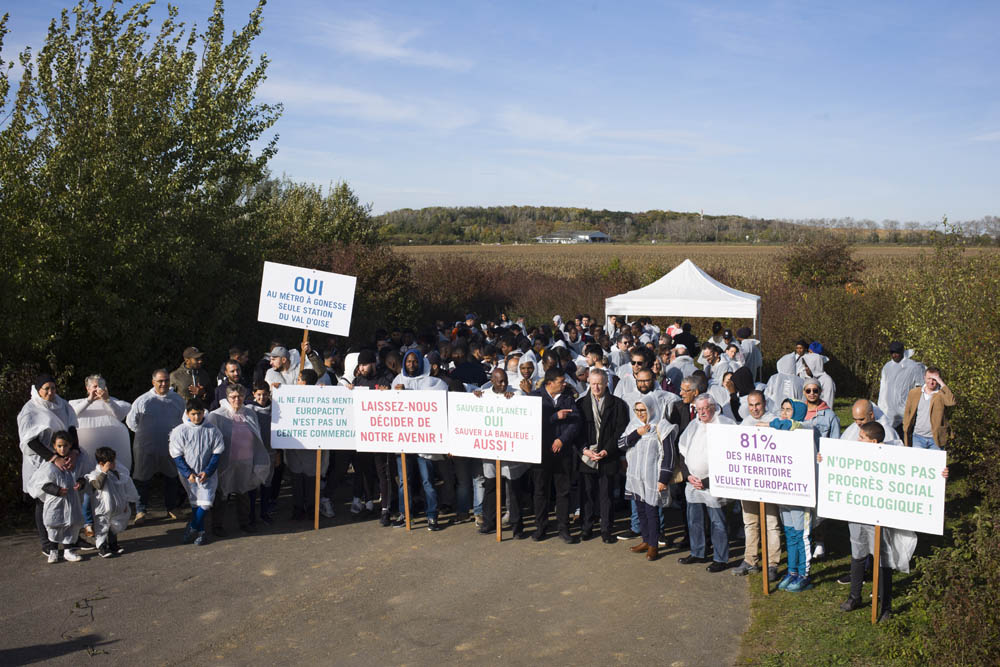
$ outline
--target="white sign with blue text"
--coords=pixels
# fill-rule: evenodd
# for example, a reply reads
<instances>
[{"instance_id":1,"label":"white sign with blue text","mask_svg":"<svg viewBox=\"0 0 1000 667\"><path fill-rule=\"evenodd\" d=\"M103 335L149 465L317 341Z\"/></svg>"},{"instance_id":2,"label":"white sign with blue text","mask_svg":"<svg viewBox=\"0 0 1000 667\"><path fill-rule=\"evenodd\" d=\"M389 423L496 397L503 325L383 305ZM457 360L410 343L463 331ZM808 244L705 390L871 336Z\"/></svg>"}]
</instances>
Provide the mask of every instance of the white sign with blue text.
<instances>
[{"instance_id":1,"label":"white sign with blue text","mask_svg":"<svg viewBox=\"0 0 1000 667\"><path fill-rule=\"evenodd\" d=\"M356 277L268 262L264 263L258 314L258 321L344 336L349 334L356 284Z\"/></svg>"}]
</instances>

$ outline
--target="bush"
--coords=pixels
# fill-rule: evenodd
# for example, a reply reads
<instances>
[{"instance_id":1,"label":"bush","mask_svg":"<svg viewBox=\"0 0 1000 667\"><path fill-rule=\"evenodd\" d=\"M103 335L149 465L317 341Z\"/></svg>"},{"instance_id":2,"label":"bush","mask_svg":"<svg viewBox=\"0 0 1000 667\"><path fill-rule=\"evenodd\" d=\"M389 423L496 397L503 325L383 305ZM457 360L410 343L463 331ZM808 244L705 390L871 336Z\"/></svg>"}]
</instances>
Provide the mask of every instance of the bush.
<instances>
[{"instance_id":1,"label":"bush","mask_svg":"<svg viewBox=\"0 0 1000 667\"><path fill-rule=\"evenodd\" d=\"M786 274L790 279L808 286L841 286L858 281L864 266L863 262L853 258L850 244L844 239L836 237L825 237L796 244L788 247L784 261Z\"/></svg>"},{"instance_id":2,"label":"bush","mask_svg":"<svg viewBox=\"0 0 1000 667\"><path fill-rule=\"evenodd\" d=\"M5 509L3 517L4 528L9 528L21 523L30 511L30 505L25 500L25 496L22 492L22 480L21 475L22 459L16 422L17 415L29 396L31 383L38 370L35 366L26 364L15 367L0 367L0 420L5 426L0 432L0 505Z\"/></svg>"}]
</instances>

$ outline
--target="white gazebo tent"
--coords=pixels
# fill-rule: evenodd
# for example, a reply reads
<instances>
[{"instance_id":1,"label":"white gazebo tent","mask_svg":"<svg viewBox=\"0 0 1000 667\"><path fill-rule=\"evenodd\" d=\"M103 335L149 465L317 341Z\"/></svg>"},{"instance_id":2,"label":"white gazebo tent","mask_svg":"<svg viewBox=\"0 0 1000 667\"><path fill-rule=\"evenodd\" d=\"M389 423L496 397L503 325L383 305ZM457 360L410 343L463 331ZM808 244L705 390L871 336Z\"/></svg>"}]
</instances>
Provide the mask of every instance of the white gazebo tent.
<instances>
[{"instance_id":1,"label":"white gazebo tent","mask_svg":"<svg viewBox=\"0 0 1000 667\"><path fill-rule=\"evenodd\" d=\"M690 260L687 259L657 281L638 289L608 298L605 302L605 315L646 316L723 317L752 319L754 335L758 334L761 310L761 300L759 296L740 291L722 284L707 274Z\"/></svg>"}]
</instances>

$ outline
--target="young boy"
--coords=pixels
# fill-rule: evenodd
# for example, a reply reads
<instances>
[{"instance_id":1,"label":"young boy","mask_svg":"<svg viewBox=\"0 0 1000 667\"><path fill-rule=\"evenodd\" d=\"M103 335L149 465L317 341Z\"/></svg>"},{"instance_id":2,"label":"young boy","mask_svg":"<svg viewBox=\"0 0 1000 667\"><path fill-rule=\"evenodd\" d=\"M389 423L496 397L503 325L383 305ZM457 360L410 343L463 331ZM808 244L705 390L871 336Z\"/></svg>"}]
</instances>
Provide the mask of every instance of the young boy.
<instances>
[{"instance_id":1,"label":"young boy","mask_svg":"<svg viewBox=\"0 0 1000 667\"><path fill-rule=\"evenodd\" d=\"M261 486L260 493L260 515L263 522L269 524L273 522L272 514L276 506L280 490L284 467L281 460L281 450L272 450L270 443L271 429L271 414L272 410L270 386L265 383L259 383L253 387L253 400L247 404L256 414L260 428L260 432L265 446L271 458L272 468L272 474L268 483ZM254 492L251 492L251 513L255 512Z\"/></svg>"},{"instance_id":2,"label":"young boy","mask_svg":"<svg viewBox=\"0 0 1000 667\"><path fill-rule=\"evenodd\" d=\"M85 476L93 492L95 503L93 508L95 537L99 555L103 558L107 558L124 553L124 549L118 543L117 535L126 529L130 518L130 502L138 502L139 495L127 468L116 464L116 451L109 447L99 447L95 452L97 466Z\"/></svg>"},{"instance_id":3,"label":"young boy","mask_svg":"<svg viewBox=\"0 0 1000 667\"><path fill-rule=\"evenodd\" d=\"M169 438L169 452L177 467L180 479L187 492L192 508L192 516L184 534L183 543L206 544L204 521L205 515L211 507L218 484L217 469L220 457L225 448L222 434L216 427L205 422L205 405L199 398L193 398L186 402L185 420L171 431Z\"/></svg>"},{"instance_id":4,"label":"young boy","mask_svg":"<svg viewBox=\"0 0 1000 667\"><path fill-rule=\"evenodd\" d=\"M879 574L879 603L878 618L879 622L891 618L892 588L892 570L897 569L903 572L909 572L909 562L916 547L917 539L916 534L908 530L882 528L882 553L886 555L881 559ZM848 522L852 550L850 591L848 599L840 605L843 611L852 611L863 606L861 595L867 557L874 551L874 526L858 523ZM885 436L885 429L879 422L871 421L860 426L858 442L883 443ZM948 467L942 469L942 476L948 478ZM821 457L817 454L817 460L821 462Z\"/></svg>"},{"instance_id":5,"label":"young boy","mask_svg":"<svg viewBox=\"0 0 1000 667\"><path fill-rule=\"evenodd\" d=\"M779 511L784 528L787 554L787 574L778 585L779 590L799 592L813 588L809 578L810 532L812 521L812 508L797 506L779 505ZM800 428L807 411L806 403L786 398L781 405L780 416L769 423L770 427L782 430L794 430Z\"/></svg>"},{"instance_id":6,"label":"young boy","mask_svg":"<svg viewBox=\"0 0 1000 667\"><path fill-rule=\"evenodd\" d=\"M48 553L48 563L53 564L59 562L59 544L64 546L63 556L67 562L77 562L82 560L75 547L80 530L84 524L80 491L84 486L84 478L81 472L86 466L84 453L80 451L70 452L73 448L73 435L63 430L53 433L51 446L56 455L74 460L74 468L64 471L51 462L44 462L31 476L28 487L32 497L43 501L42 519L48 535L48 542L45 548Z\"/></svg>"}]
</instances>

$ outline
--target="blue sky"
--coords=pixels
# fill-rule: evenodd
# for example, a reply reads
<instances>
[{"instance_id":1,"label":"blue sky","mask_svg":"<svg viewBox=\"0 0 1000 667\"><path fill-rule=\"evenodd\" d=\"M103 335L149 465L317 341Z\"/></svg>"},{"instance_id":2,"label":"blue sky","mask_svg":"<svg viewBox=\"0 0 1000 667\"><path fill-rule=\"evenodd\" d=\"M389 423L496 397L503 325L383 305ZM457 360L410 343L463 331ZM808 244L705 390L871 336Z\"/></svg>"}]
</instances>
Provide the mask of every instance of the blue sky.
<instances>
[{"instance_id":1,"label":"blue sky","mask_svg":"<svg viewBox=\"0 0 1000 667\"><path fill-rule=\"evenodd\" d=\"M845 217L931 222L1000 214L1000 2L659 2L655 3L485 2L334 2L271 0L257 47L273 60L261 99L284 102L285 112L275 128L281 139L271 170L297 180L324 184L343 179L377 211L436 205L560 205L623 210L672 209L786 218ZM11 14L5 57L24 44L40 45L48 21L66 3L16 0L4 10ZM204 25L211 5L206 0L180 3L182 19ZM253 2L226 2L227 24L242 23Z\"/></svg>"}]
</instances>

